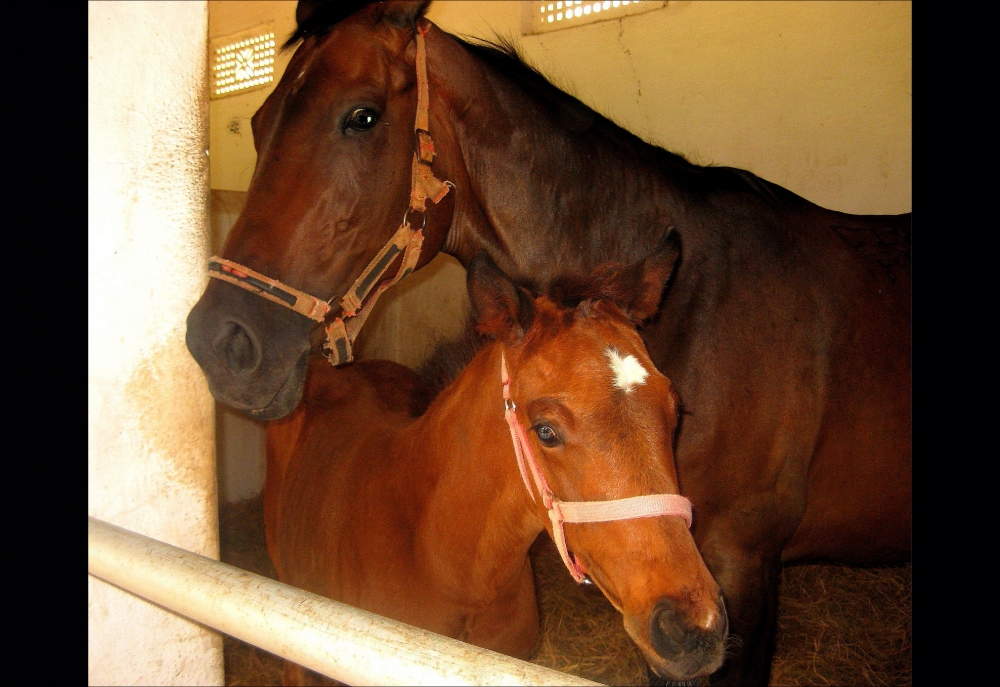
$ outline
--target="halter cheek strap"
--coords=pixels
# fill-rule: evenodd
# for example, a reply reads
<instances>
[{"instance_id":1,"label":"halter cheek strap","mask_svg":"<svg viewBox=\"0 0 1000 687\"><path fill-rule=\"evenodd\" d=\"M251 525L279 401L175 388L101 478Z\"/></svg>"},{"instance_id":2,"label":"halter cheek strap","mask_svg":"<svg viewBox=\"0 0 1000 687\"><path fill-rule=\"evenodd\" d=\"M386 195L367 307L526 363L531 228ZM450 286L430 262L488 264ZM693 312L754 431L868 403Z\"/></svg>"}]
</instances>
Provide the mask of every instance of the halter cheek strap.
<instances>
[{"instance_id":1,"label":"halter cheek strap","mask_svg":"<svg viewBox=\"0 0 1000 687\"><path fill-rule=\"evenodd\" d=\"M411 186L409 206L397 231L370 262L339 302L343 313L325 327L326 337L321 349L333 366L353 361L353 343L379 298L386 290L415 269L420 256L423 239L423 225L414 231L408 217L413 212L425 213L427 199L436 204L455 186L452 182L437 179L430 168L436 152L429 131L429 87L427 75L425 36L430 24L421 18L415 35L416 49L417 106L414 129L415 147L411 168ZM321 323L325 322L334 298L325 301L270 278L238 263L214 256L209 261L209 276L223 280L291 309ZM396 275L384 281L380 281L401 252L402 259Z\"/></svg>"},{"instance_id":2,"label":"halter cheek strap","mask_svg":"<svg viewBox=\"0 0 1000 687\"><path fill-rule=\"evenodd\" d=\"M549 515L557 548L564 563L577 583L590 583L589 578L579 561L567 548L564 527L564 523L603 522L666 515L682 516L690 528L692 520L691 501L677 494L657 494L632 497L614 500L590 502L564 502L554 496L533 454L525 429L516 415L516 406L510 397L510 378L506 367L505 356L501 352L501 377L506 420L508 424L520 473L525 486L534 503L535 497L527 475L530 470L536 488Z\"/></svg>"}]
</instances>

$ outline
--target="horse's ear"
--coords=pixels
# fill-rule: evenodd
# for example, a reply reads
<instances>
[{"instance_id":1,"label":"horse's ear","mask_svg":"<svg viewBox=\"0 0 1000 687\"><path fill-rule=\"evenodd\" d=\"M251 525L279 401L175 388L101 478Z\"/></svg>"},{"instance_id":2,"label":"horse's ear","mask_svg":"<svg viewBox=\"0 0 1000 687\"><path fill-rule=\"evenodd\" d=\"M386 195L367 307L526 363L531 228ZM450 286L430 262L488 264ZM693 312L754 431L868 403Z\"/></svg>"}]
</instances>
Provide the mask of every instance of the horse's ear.
<instances>
[{"instance_id":1,"label":"horse's ear","mask_svg":"<svg viewBox=\"0 0 1000 687\"><path fill-rule=\"evenodd\" d=\"M296 9L296 21L298 26L302 26L316 11L320 7L327 4L328 0L299 0Z\"/></svg>"},{"instance_id":2,"label":"horse's ear","mask_svg":"<svg viewBox=\"0 0 1000 687\"><path fill-rule=\"evenodd\" d=\"M301 38L312 33L322 33L328 30L335 24L361 9L370 8L376 23L385 20L396 28L414 28L416 20L426 13L431 0L425 0L417 2L408 1L376 2L372 0L355 0L348 2L344 0L299 0L296 7L297 37Z\"/></svg>"},{"instance_id":3,"label":"horse's ear","mask_svg":"<svg viewBox=\"0 0 1000 687\"><path fill-rule=\"evenodd\" d=\"M467 287L474 312L477 330L482 334L509 344L519 343L530 326L534 317L534 306L530 297L510 280L484 251L479 251L467 267Z\"/></svg>"},{"instance_id":4,"label":"horse's ear","mask_svg":"<svg viewBox=\"0 0 1000 687\"><path fill-rule=\"evenodd\" d=\"M322 35L331 30L334 26L352 15L373 5L373 0L299 0L296 9L296 18L297 28L283 45L283 49L292 48L298 41L314 35Z\"/></svg>"},{"instance_id":5,"label":"horse's ear","mask_svg":"<svg viewBox=\"0 0 1000 687\"><path fill-rule=\"evenodd\" d=\"M641 324L657 312L664 288L675 270L681 251L681 241L678 233L671 225L666 231L660 242L651 254L631 269L638 275L639 282L631 301L625 309L631 320L637 324Z\"/></svg>"},{"instance_id":6,"label":"horse's ear","mask_svg":"<svg viewBox=\"0 0 1000 687\"><path fill-rule=\"evenodd\" d=\"M417 2L398 0L379 3L381 10L381 18L395 28L406 29L413 29L416 25L416 21L425 14L430 4L430 0L425 0Z\"/></svg>"}]
</instances>

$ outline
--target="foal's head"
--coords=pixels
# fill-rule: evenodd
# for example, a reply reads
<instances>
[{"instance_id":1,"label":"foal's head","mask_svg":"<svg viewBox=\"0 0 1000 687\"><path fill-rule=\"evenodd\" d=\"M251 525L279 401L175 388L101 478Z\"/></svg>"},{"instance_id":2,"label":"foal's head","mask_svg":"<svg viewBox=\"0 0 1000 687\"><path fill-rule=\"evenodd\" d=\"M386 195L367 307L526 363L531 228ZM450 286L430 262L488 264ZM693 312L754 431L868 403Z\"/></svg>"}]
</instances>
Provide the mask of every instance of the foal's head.
<instances>
[{"instance_id":1,"label":"foal's head","mask_svg":"<svg viewBox=\"0 0 1000 687\"><path fill-rule=\"evenodd\" d=\"M555 498L563 502L596 502L679 492L672 447L680 403L670 381L653 366L635 326L654 312L680 250L672 231L656 253L636 266L609 266L583 284L563 283L549 296L535 298L513 284L483 253L472 261L468 271L468 285L480 332L500 341L510 379L509 394L540 472ZM567 563L588 576L623 615L625 627L655 672L668 679L685 680L709 674L721 666L728 623L719 588L706 567L683 518L674 514L611 521L564 524ZM558 535L537 489L532 487L538 517L558 542Z\"/></svg>"}]
</instances>

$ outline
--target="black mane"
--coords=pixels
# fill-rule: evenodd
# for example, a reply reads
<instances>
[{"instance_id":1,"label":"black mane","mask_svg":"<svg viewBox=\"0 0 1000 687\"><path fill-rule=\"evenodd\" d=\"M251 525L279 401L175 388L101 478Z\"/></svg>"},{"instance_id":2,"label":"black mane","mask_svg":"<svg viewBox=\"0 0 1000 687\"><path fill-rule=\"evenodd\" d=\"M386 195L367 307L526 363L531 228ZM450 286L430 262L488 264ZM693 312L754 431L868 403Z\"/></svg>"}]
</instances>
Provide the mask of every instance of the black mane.
<instances>
[{"instance_id":1,"label":"black mane","mask_svg":"<svg viewBox=\"0 0 1000 687\"><path fill-rule=\"evenodd\" d=\"M541 102L558 111L571 129L580 130L594 129L603 133L617 142L640 147L657 156L665 156L670 163L689 169L700 168L682 156L649 143L616 124L555 84L525 60L516 44L509 38L498 36L494 40L478 39L469 40L452 36L457 42L482 61L495 69Z\"/></svg>"},{"instance_id":2,"label":"black mane","mask_svg":"<svg viewBox=\"0 0 1000 687\"><path fill-rule=\"evenodd\" d=\"M416 371L418 375L429 387L430 399L434 399L457 378L462 371L492 339L477 332L474 323L469 322L464 333L454 339L439 343L429 357Z\"/></svg>"},{"instance_id":3,"label":"black mane","mask_svg":"<svg viewBox=\"0 0 1000 687\"><path fill-rule=\"evenodd\" d=\"M556 85L524 59L517 45L509 38L497 36L492 41L483 39L464 39L452 34L452 38L480 60L522 88L527 94L558 113L560 118L570 130L581 131L592 130L601 134L616 145L622 146L661 169L668 169L674 173L683 173L697 186L707 185L717 189L727 187L744 191L748 190L770 202L779 202L775 191L783 190L745 170L723 166L702 166L691 162L681 155L645 141L594 110Z\"/></svg>"}]
</instances>

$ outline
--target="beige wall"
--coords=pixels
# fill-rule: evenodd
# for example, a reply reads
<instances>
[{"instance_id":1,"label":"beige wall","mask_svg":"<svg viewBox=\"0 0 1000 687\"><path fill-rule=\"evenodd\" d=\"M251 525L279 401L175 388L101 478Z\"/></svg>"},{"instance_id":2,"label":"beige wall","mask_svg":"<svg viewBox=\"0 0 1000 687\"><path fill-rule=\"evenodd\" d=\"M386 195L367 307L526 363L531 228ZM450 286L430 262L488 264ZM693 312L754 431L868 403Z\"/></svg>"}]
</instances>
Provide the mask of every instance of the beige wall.
<instances>
[{"instance_id":1,"label":"beige wall","mask_svg":"<svg viewBox=\"0 0 1000 687\"><path fill-rule=\"evenodd\" d=\"M911 210L911 2L668 2L665 8L629 17L537 35L521 36L523 2L488 1L437 1L432 4L427 17L447 31L474 37L513 36L525 58L562 87L631 131L701 164L729 165L747 169L828 208L853 213L899 213ZM394 287L380 302L357 343L358 357L389 358L415 367L439 339L457 333L467 306L463 268L449 256L439 256L427 267ZM255 163L249 120L272 88L211 102L213 221L219 246L234 218L232 208L241 202ZM219 406L220 484L226 500L257 494L263 484L263 426ZM279 41L294 29L294 2L209 2L211 36L221 36L273 19ZM278 77L289 59L279 55Z\"/></svg>"},{"instance_id":2,"label":"beige wall","mask_svg":"<svg viewBox=\"0 0 1000 687\"><path fill-rule=\"evenodd\" d=\"M205 261L208 255L207 94L205 83L207 12L206 2L89 2L88 13L88 514L209 557L218 558L218 538L212 401L204 377L185 347L185 318L206 285ZM88 576L88 684L223 684L221 636Z\"/></svg>"}]
</instances>

